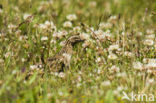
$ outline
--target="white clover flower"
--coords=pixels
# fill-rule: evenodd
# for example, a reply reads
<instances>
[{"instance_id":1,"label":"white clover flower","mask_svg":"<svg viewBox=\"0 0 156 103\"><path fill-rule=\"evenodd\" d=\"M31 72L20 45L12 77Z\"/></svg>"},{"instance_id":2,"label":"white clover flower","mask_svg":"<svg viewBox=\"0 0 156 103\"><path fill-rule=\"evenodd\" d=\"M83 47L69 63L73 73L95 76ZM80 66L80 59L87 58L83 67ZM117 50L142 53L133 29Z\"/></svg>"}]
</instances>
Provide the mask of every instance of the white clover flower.
<instances>
[{"instance_id":1,"label":"white clover flower","mask_svg":"<svg viewBox=\"0 0 156 103\"><path fill-rule=\"evenodd\" d=\"M89 6L93 8L97 6L97 2L95 1L91 1L90 3L89 1Z\"/></svg>"},{"instance_id":2,"label":"white clover flower","mask_svg":"<svg viewBox=\"0 0 156 103\"><path fill-rule=\"evenodd\" d=\"M148 69L152 68L156 68L156 62L150 62L144 66L146 67L144 68Z\"/></svg>"},{"instance_id":3,"label":"white clover flower","mask_svg":"<svg viewBox=\"0 0 156 103\"><path fill-rule=\"evenodd\" d=\"M110 23L105 23L103 22L99 24L99 28L102 29L108 29L112 27L112 24Z\"/></svg>"},{"instance_id":4,"label":"white clover flower","mask_svg":"<svg viewBox=\"0 0 156 103\"><path fill-rule=\"evenodd\" d=\"M53 97L52 96L52 93L48 93L47 96L49 98Z\"/></svg>"},{"instance_id":5,"label":"white clover flower","mask_svg":"<svg viewBox=\"0 0 156 103\"><path fill-rule=\"evenodd\" d=\"M140 62L133 62L133 68L139 70L143 70L144 68L142 63Z\"/></svg>"},{"instance_id":6,"label":"white clover flower","mask_svg":"<svg viewBox=\"0 0 156 103\"><path fill-rule=\"evenodd\" d=\"M67 28L71 28L72 26L72 22L68 21L67 21L63 23L63 27Z\"/></svg>"},{"instance_id":7,"label":"white clover flower","mask_svg":"<svg viewBox=\"0 0 156 103\"><path fill-rule=\"evenodd\" d=\"M24 21L25 20L29 17L31 16L31 14L25 13L23 16Z\"/></svg>"},{"instance_id":8,"label":"white clover flower","mask_svg":"<svg viewBox=\"0 0 156 103\"><path fill-rule=\"evenodd\" d=\"M132 52L126 51L124 52L124 56L130 57L134 57L134 54Z\"/></svg>"},{"instance_id":9,"label":"white clover flower","mask_svg":"<svg viewBox=\"0 0 156 103\"><path fill-rule=\"evenodd\" d=\"M76 87L80 87L82 84L81 83L77 83L76 86Z\"/></svg>"},{"instance_id":10,"label":"white clover flower","mask_svg":"<svg viewBox=\"0 0 156 103\"><path fill-rule=\"evenodd\" d=\"M154 45L155 51L156 49L156 42Z\"/></svg>"},{"instance_id":11,"label":"white clover flower","mask_svg":"<svg viewBox=\"0 0 156 103\"><path fill-rule=\"evenodd\" d=\"M54 43L55 45L56 41L57 40L52 39L50 42L50 43Z\"/></svg>"},{"instance_id":12,"label":"white clover flower","mask_svg":"<svg viewBox=\"0 0 156 103\"><path fill-rule=\"evenodd\" d=\"M105 32L101 30L97 30L96 32L95 30L95 33L98 37L98 35L103 35L104 33Z\"/></svg>"},{"instance_id":13,"label":"white clover flower","mask_svg":"<svg viewBox=\"0 0 156 103\"><path fill-rule=\"evenodd\" d=\"M74 33L75 32L79 32L81 30L80 26L77 26L73 28Z\"/></svg>"},{"instance_id":14,"label":"white clover flower","mask_svg":"<svg viewBox=\"0 0 156 103\"><path fill-rule=\"evenodd\" d=\"M60 31L53 33L53 37L55 38L59 38L60 39L68 34L68 32L64 30Z\"/></svg>"},{"instance_id":15,"label":"white clover flower","mask_svg":"<svg viewBox=\"0 0 156 103\"><path fill-rule=\"evenodd\" d=\"M12 29L11 30L16 28L18 26L11 24L9 24L8 27L8 29Z\"/></svg>"},{"instance_id":16,"label":"white clover flower","mask_svg":"<svg viewBox=\"0 0 156 103\"><path fill-rule=\"evenodd\" d=\"M117 88L117 92L118 90L119 92L123 90L124 88L122 86L118 86Z\"/></svg>"},{"instance_id":17,"label":"white clover flower","mask_svg":"<svg viewBox=\"0 0 156 103\"><path fill-rule=\"evenodd\" d=\"M39 24L39 28L42 30L46 30L47 28L48 27L44 24Z\"/></svg>"},{"instance_id":18,"label":"white clover flower","mask_svg":"<svg viewBox=\"0 0 156 103\"><path fill-rule=\"evenodd\" d=\"M38 68L38 66L36 65L30 65L30 69L32 69L33 70Z\"/></svg>"},{"instance_id":19,"label":"white clover flower","mask_svg":"<svg viewBox=\"0 0 156 103\"><path fill-rule=\"evenodd\" d=\"M24 62L26 61L25 58L21 58L21 61Z\"/></svg>"},{"instance_id":20,"label":"white clover flower","mask_svg":"<svg viewBox=\"0 0 156 103\"><path fill-rule=\"evenodd\" d=\"M65 42L67 41L64 41L60 42L61 47L62 46L65 46Z\"/></svg>"},{"instance_id":21,"label":"white clover flower","mask_svg":"<svg viewBox=\"0 0 156 103\"><path fill-rule=\"evenodd\" d=\"M101 61L101 58L99 57L95 60L97 63Z\"/></svg>"},{"instance_id":22,"label":"white clover flower","mask_svg":"<svg viewBox=\"0 0 156 103\"><path fill-rule=\"evenodd\" d=\"M63 78L66 76L65 73L61 72L58 74L58 77Z\"/></svg>"},{"instance_id":23,"label":"white clover flower","mask_svg":"<svg viewBox=\"0 0 156 103\"><path fill-rule=\"evenodd\" d=\"M121 74L120 72L115 75L118 77L124 77L122 78L126 77L127 77L127 76L126 72L122 72Z\"/></svg>"},{"instance_id":24,"label":"white clover flower","mask_svg":"<svg viewBox=\"0 0 156 103\"><path fill-rule=\"evenodd\" d=\"M4 60L2 59L0 59L0 63L4 63Z\"/></svg>"},{"instance_id":25,"label":"white clover flower","mask_svg":"<svg viewBox=\"0 0 156 103\"><path fill-rule=\"evenodd\" d=\"M43 36L41 39L41 41L47 41L48 39L48 37L47 36Z\"/></svg>"},{"instance_id":26,"label":"white clover flower","mask_svg":"<svg viewBox=\"0 0 156 103\"><path fill-rule=\"evenodd\" d=\"M109 22L110 22L114 23L117 19L117 16L112 16L109 18Z\"/></svg>"},{"instance_id":27,"label":"white clover flower","mask_svg":"<svg viewBox=\"0 0 156 103\"><path fill-rule=\"evenodd\" d=\"M144 41L144 45L151 46L154 44L154 41L149 39L147 39Z\"/></svg>"},{"instance_id":28,"label":"white clover flower","mask_svg":"<svg viewBox=\"0 0 156 103\"><path fill-rule=\"evenodd\" d=\"M79 82L82 81L81 76L77 76L79 77L77 78Z\"/></svg>"},{"instance_id":29,"label":"white clover flower","mask_svg":"<svg viewBox=\"0 0 156 103\"><path fill-rule=\"evenodd\" d=\"M146 39L153 40L155 39L155 34L149 34L151 35L146 35Z\"/></svg>"},{"instance_id":30,"label":"white clover flower","mask_svg":"<svg viewBox=\"0 0 156 103\"><path fill-rule=\"evenodd\" d=\"M47 26L47 28L51 28L55 27L54 23L51 21L45 21L45 26Z\"/></svg>"},{"instance_id":31,"label":"white clover flower","mask_svg":"<svg viewBox=\"0 0 156 103\"><path fill-rule=\"evenodd\" d=\"M7 59L8 57L13 55L13 52L8 52L4 55Z\"/></svg>"},{"instance_id":32,"label":"white clover flower","mask_svg":"<svg viewBox=\"0 0 156 103\"><path fill-rule=\"evenodd\" d=\"M112 83L108 80L109 81L105 81L100 84L103 86L110 86L111 84Z\"/></svg>"},{"instance_id":33,"label":"white clover flower","mask_svg":"<svg viewBox=\"0 0 156 103\"><path fill-rule=\"evenodd\" d=\"M148 34L153 34L154 32L155 31L151 29L147 29L146 32Z\"/></svg>"},{"instance_id":34,"label":"white clover flower","mask_svg":"<svg viewBox=\"0 0 156 103\"><path fill-rule=\"evenodd\" d=\"M4 13L3 12L2 8L1 10L0 8L0 14Z\"/></svg>"},{"instance_id":35,"label":"white clover flower","mask_svg":"<svg viewBox=\"0 0 156 103\"><path fill-rule=\"evenodd\" d=\"M89 34L85 33L81 33L80 36L81 39L86 40L90 38Z\"/></svg>"},{"instance_id":36,"label":"white clover flower","mask_svg":"<svg viewBox=\"0 0 156 103\"><path fill-rule=\"evenodd\" d=\"M17 70L13 70L12 73L12 74L16 74L17 72Z\"/></svg>"},{"instance_id":37,"label":"white clover flower","mask_svg":"<svg viewBox=\"0 0 156 103\"><path fill-rule=\"evenodd\" d=\"M119 45L117 44L113 44L115 45L110 45L108 49L109 51L118 50L119 49Z\"/></svg>"},{"instance_id":38,"label":"white clover flower","mask_svg":"<svg viewBox=\"0 0 156 103\"><path fill-rule=\"evenodd\" d=\"M146 86L149 86L155 82L155 81L152 77L150 80L149 78L146 82Z\"/></svg>"},{"instance_id":39,"label":"white clover flower","mask_svg":"<svg viewBox=\"0 0 156 103\"><path fill-rule=\"evenodd\" d=\"M115 65L114 65L108 70L112 73L121 71L120 70L120 68Z\"/></svg>"},{"instance_id":40,"label":"white clover flower","mask_svg":"<svg viewBox=\"0 0 156 103\"><path fill-rule=\"evenodd\" d=\"M144 34L142 32L137 32L139 33L136 35L141 36Z\"/></svg>"},{"instance_id":41,"label":"white clover flower","mask_svg":"<svg viewBox=\"0 0 156 103\"><path fill-rule=\"evenodd\" d=\"M63 96L63 92L61 91L60 90L58 94L61 96Z\"/></svg>"},{"instance_id":42,"label":"white clover flower","mask_svg":"<svg viewBox=\"0 0 156 103\"><path fill-rule=\"evenodd\" d=\"M118 58L115 54L111 53L108 55L108 57L109 59L114 60Z\"/></svg>"},{"instance_id":43,"label":"white clover flower","mask_svg":"<svg viewBox=\"0 0 156 103\"><path fill-rule=\"evenodd\" d=\"M77 16L75 14L71 14L66 16L67 20L72 21L77 20Z\"/></svg>"}]
</instances>

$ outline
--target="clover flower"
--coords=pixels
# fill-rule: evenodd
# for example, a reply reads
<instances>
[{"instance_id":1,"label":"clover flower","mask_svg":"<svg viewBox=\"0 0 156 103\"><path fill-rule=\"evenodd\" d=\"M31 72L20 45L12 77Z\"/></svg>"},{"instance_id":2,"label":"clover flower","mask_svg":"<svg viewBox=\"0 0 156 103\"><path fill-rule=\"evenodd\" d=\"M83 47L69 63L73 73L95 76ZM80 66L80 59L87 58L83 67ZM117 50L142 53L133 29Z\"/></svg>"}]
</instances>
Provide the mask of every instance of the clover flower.
<instances>
[{"instance_id":1,"label":"clover flower","mask_svg":"<svg viewBox=\"0 0 156 103\"><path fill-rule=\"evenodd\" d=\"M63 27L67 28L71 28L72 26L72 22L68 21L67 21L63 23Z\"/></svg>"},{"instance_id":2,"label":"clover flower","mask_svg":"<svg viewBox=\"0 0 156 103\"><path fill-rule=\"evenodd\" d=\"M71 14L66 16L67 20L72 21L77 20L77 16L75 14Z\"/></svg>"},{"instance_id":3,"label":"clover flower","mask_svg":"<svg viewBox=\"0 0 156 103\"><path fill-rule=\"evenodd\" d=\"M154 41L149 39L147 39L144 41L144 45L151 46L154 44Z\"/></svg>"},{"instance_id":4,"label":"clover flower","mask_svg":"<svg viewBox=\"0 0 156 103\"><path fill-rule=\"evenodd\" d=\"M143 64L140 62L133 62L133 68L137 70L143 70L144 68Z\"/></svg>"}]
</instances>

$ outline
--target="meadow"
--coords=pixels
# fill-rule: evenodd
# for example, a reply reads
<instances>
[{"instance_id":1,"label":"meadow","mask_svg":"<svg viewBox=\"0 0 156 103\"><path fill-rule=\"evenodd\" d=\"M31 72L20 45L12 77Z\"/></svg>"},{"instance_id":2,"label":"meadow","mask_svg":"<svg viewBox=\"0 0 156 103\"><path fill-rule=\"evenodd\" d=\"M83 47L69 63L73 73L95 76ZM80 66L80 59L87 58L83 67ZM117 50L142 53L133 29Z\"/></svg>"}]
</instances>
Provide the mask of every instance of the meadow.
<instances>
[{"instance_id":1,"label":"meadow","mask_svg":"<svg viewBox=\"0 0 156 103\"><path fill-rule=\"evenodd\" d=\"M0 0L0 103L132 103L136 102L141 103L156 103L156 25L156 0ZM47 58L51 57L58 53L64 45L64 43L70 36L79 34L85 41L74 46L73 51L74 51L71 60L70 67L62 72L49 72L49 67L47 66L47 62L43 63L43 60L47 61ZM130 99L123 99L125 93ZM31 72L31 76L28 78L25 77ZM132 94L136 94L135 98L131 98ZM41 63L40 67L36 66ZM44 75L39 75L44 73Z\"/></svg>"}]
</instances>

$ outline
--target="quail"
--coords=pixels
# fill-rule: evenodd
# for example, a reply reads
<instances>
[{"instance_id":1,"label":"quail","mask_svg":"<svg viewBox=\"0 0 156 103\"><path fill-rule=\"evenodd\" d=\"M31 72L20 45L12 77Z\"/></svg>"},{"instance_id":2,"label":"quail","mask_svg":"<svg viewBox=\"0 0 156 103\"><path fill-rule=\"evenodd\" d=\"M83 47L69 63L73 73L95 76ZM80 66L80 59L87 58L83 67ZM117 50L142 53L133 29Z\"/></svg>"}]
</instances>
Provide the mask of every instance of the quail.
<instances>
[{"instance_id":1,"label":"quail","mask_svg":"<svg viewBox=\"0 0 156 103\"><path fill-rule=\"evenodd\" d=\"M49 65L49 70L52 72L60 72L65 70L65 68L69 68L70 67L70 63L73 51L73 48L76 44L84 41L79 35L75 35L70 37L65 41L65 43L64 47L59 51L61 52L59 52L55 55L54 56L47 59L48 67Z\"/></svg>"}]
</instances>

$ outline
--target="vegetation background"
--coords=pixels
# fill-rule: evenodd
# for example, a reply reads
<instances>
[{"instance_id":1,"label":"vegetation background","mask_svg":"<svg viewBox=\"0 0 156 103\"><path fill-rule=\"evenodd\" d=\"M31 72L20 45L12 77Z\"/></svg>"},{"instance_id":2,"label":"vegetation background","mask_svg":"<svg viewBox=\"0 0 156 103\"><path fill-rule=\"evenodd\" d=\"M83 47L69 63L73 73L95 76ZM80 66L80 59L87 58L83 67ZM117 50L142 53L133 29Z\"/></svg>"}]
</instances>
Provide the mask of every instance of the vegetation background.
<instances>
[{"instance_id":1,"label":"vegetation background","mask_svg":"<svg viewBox=\"0 0 156 103\"><path fill-rule=\"evenodd\" d=\"M56 103L76 103L80 102L85 103L127 103L131 101L122 100L122 91L124 91L128 94L132 92L139 93L153 94L156 100L156 84L154 75L156 67L156 40L155 36L156 28L156 0L0 0L0 102L3 103ZM44 54L44 59L54 55L62 48L62 41L66 40L73 32L86 33L82 36L89 38L87 42L78 44L74 49L74 53L72 57L71 66L69 70L62 73L48 73L48 67L44 68L45 75L43 77L39 75L42 71L35 65L41 62L41 55ZM95 38L90 35L96 33L101 43L100 47ZM25 79L26 75L33 69L33 74L29 79ZM87 25L84 28L81 24ZM94 31L89 31L89 27ZM109 38L104 38L101 35ZM73 15L77 16L75 19Z\"/></svg>"}]
</instances>

